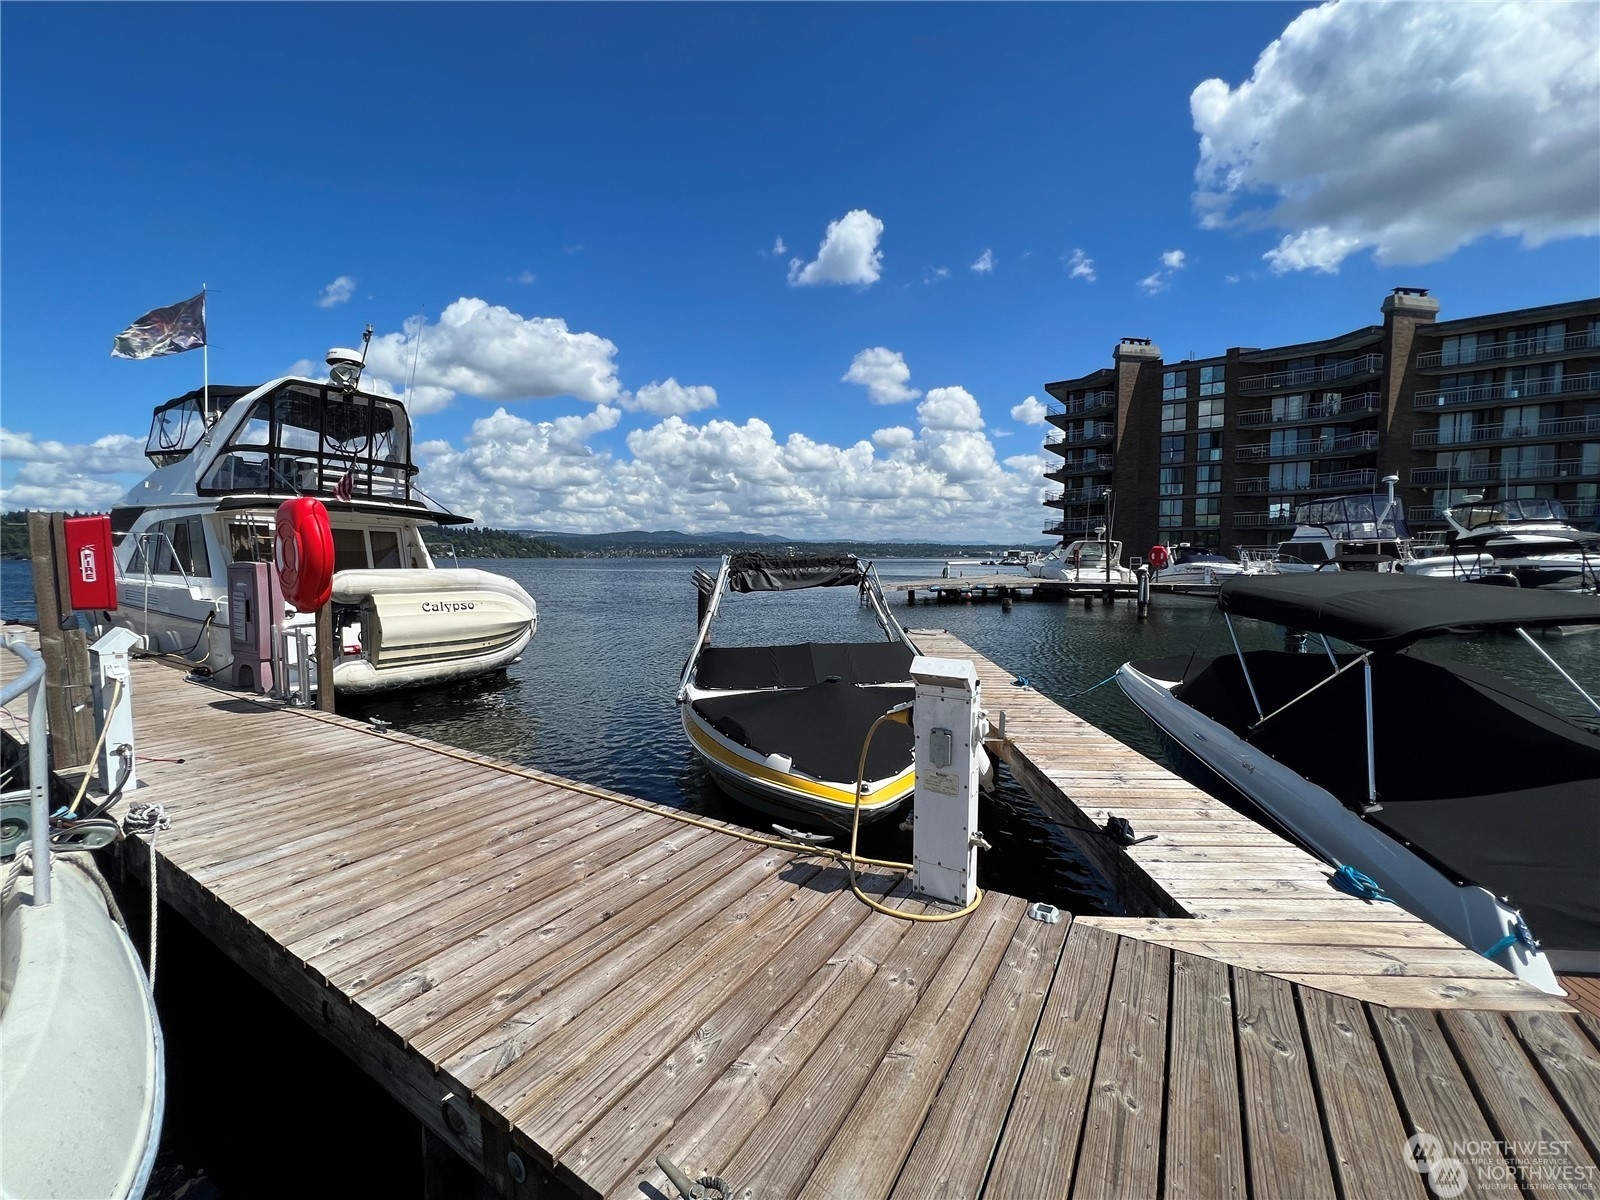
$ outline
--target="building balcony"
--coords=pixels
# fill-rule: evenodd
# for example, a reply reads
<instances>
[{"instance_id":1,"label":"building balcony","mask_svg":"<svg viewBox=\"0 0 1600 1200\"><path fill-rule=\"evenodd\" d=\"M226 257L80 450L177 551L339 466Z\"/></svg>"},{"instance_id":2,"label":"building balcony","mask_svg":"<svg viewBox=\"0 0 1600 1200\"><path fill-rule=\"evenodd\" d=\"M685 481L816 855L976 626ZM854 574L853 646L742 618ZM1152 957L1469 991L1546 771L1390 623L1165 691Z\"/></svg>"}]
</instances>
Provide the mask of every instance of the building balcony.
<instances>
[{"instance_id":1,"label":"building balcony","mask_svg":"<svg viewBox=\"0 0 1600 1200\"><path fill-rule=\"evenodd\" d=\"M1406 518L1409 525L1413 527L1429 525L1441 525L1445 523L1442 514L1431 506L1411 506L1406 513Z\"/></svg>"},{"instance_id":2,"label":"building balcony","mask_svg":"<svg viewBox=\"0 0 1600 1200\"><path fill-rule=\"evenodd\" d=\"M1104 519L1096 520L1075 518L1061 521L1042 530L1043 534L1058 536L1066 538L1077 538L1087 536L1095 529L1104 525Z\"/></svg>"},{"instance_id":3,"label":"building balcony","mask_svg":"<svg viewBox=\"0 0 1600 1200\"><path fill-rule=\"evenodd\" d=\"M1280 427L1376 413L1381 410L1382 400L1377 390L1367 392L1320 401L1303 406L1299 412L1292 415L1275 415L1270 407L1243 411L1236 415L1236 428Z\"/></svg>"},{"instance_id":4,"label":"building balcony","mask_svg":"<svg viewBox=\"0 0 1600 1200\"><path fill-rule=\"evenodd\" d=\"M1294 370L1240 378L1233 389L1239 393L1256 393L1318 387L1337 381L1350 381L1379 374L1383 367L1383 355L1371 353L1348 360L1325 364L1319 367Z\"/></svg>"},{"instance_id":5,"label":"building balcony","mask_svg":"<svg viewBox=\"0 0 1600 1200\"><path fill-rule=\"evenodd\" d=\"M1069 417L1113 410L1116 405L1116 393L1109 391L1097 391L1065 401L1053 400L1046 406L1049 416Z\"/></svg>"},{"instance_id":6,"label":"building balcony","mask_svg":"<svg viewBox=\"0 0 1600 1200\"><path fill-rule=\"evenodd\" d=\"M1600 328L1568 334L1563 338L1534 338L1503 341L1475 347L1467 350L1438 351L1420 354L1414 359L1417 370L1457 370L1462 367L1489 362L1503 362L1573 354L1600 347Z\"/></svg>"},{"instance_id":7,"label":"building balcony","mask_svg":"<svg viewBox=\"0 0 1600 1200\"><path fill-rule=\"evenodd\" d=\"M1325 437L1280 444L1275 450L1269 442L1236 448L1235 462L1262 462L1333 457L1338 455L1375 452L1381 439L1378 431L1365 431L1334 437Z\"/></svg>"},{"instance_id":8,"label":"building balcony","mask_svg":"<svg viewBox=\"0 0 1600 1200\"><path fill-rule=\"evenodd\" d=\"M1270 527L1291 528L1296 524L1291 516L1278 516L1263 512L1246 512L1244 513L1235 513L1232 524L1237 528L1266 528Z\"/></svg>"},{"instance_id":9,"label":"building balcony","mask_svg":"<svg viewBox=\"0 0 1600 1200\"><path fill-rule=\"evenodd\" d=\"M1377 482L1376 469L1361 469L1322 473L1309 476L1305 486L1289 486L1282 483L1272 484L1269 476L1258 476L1235 480L1234 495L1259 495L1272 494L1285 496L1327 492L1361 491L1372 488Z\"/></svg>"},{"instance_id":10,"label":"building balcony","mask_svg":"<svg viewBox=\"0 0 1600 1200\"><path fill-rule=\"evenodd\" d=\"M1414 407L1419 410L1521 401L1547 396L1580 394L1600 392L1600 372L1589 372L1555 379L1499 383L1466 388L1459 388L1418 392L1414 398Z\"/></svg>"},{"instance_id":11,"label":"building balcony","mask_svg":"<svg viewBox=\"0 0 1600 1200\"><path fill-rule=\"evenodd\" d=\"M1087 487L1063 491L1057 494L1053 501L1047 503L1057 503L1064 507L1070 506L1103 503L1106 497L1107 488L1103 486Z\"/></svg>"},{"instance_id":12,"label":"building balcony","mask_svg":"<svg viewBox=\"0 0 1600 1200\"><path fill-rule=\"evenodd\" d=\"M1077 456L1064 456L1063 466L1057 472L1047 473L1047 477L1064 482L1068 478L1111 472L1113 465L1113 456L1108 454L1095 455L1088 454Z\"/></svg>"},{"instance_id":13,"label":"building balcony","mask_svg":"<svg viewBox=\"0 0 1600 1200\"><path fill-rule=\"evenodd\" d=\"M1441 442L1439 429L1416 431L1412 437L1412 447L1417 448L1429 448L1445 445L1478 444L1566 438L1591 434L1600 434L1600 414L1574 417L1549 419L1532 424L1507 426L1500 422L1455 433L1446 441Z\"/></svg>"},{"instance_id":14,"label":"building balcony","mask_svg":"<svg viewBox=\"0 0 1600 1200\"><path fill-rule=\"evenodd\" d=\"M1081 425L1065 429L1059 435L1052 438L1053 443L1065 447L1101 444L1113 440L1115 435L1115 426L1113 422L1086 422Z\"/></svg>"},{"instance_id":15,"label":"building balcony","mask_svg":"<svg viewBox=\"0 0 1600 1200\"><path fill-rule=\"evenodd\" d=\"M1567 479L1596 479L1594 472L1585 473L1582 459L1553 460L1493 463L1464 467L1416 468L1411 471L1410 482L1414 485L1434 486L1475 484L1498 482L1504 483Z\"/></svg>"}]
</instances>

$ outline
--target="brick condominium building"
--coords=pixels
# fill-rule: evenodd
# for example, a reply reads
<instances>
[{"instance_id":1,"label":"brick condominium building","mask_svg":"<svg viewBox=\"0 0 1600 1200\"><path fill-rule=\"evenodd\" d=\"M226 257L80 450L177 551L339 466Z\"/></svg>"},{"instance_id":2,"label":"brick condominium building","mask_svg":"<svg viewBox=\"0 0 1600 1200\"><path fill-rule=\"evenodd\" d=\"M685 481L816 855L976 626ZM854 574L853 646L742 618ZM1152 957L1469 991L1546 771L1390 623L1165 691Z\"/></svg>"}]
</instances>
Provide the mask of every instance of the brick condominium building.
<instances>
[{"instance_id":1,"label":"brick condominium building","mask_svg":"<svg viewBox=\"0 0 1600 1200\"><path fill-rule=\"evenodd\" d=\"M1600 298L1445 321L1436 320L1441 305L1423 289L1397 288L1381 304L1383 322L1317 341L1262 349L1236 347L1213 357L1167 363L1150 339L1124 338L1112 353L1112 364L1083 376L1048 384L1051 462L1048 533L1070 541L1108 525L1135 555L1154 542L1213 546L1268 545L1289 537L1296 506L1315 497L1386 491L1390 476L1415 533L1442 527L1441 509L1467 495L1559 498L1580 527L1594 522L1600 497Z\"/></svg>"}]
</instances>

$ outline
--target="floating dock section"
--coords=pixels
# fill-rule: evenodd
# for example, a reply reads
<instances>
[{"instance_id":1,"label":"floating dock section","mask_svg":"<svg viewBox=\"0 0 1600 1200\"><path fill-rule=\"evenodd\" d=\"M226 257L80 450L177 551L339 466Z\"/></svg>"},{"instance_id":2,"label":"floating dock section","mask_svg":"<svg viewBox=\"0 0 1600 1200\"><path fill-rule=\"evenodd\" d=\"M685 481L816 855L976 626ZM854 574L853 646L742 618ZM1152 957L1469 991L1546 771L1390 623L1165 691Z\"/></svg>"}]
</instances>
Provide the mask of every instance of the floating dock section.
<instances>
[{"instance_id":1,"label":"floating dock section","mask_svg":"<svg viewBox=\"0 0 1600 1200\"><path fill-rule=\"evenodd\" d=\"M757 842L622 795L346 719L221 691L153 660L134 664L141 802L165 805L172 828L122 843L127 867L158 882L161 898L361 1066L505 1196L674 1196L656 1156L726 1181L730 1197L785 1197L1409 1197L1432 1195L1407 1146L1415 1134L1442 1172L1464 1163L1468 1195L1516 1195L1530 1168L1567 1173L1537 1195L1596 1195L1600 1139L1600 1024L1407 916L1335 893L1316 863L1089 727L946 635L917 634L927 652L976 660L990 710L1007 713L1002 756L1059 821L1082 830L1115 812L1155 841L1096 852L1138 916L1037 921L1000 880L968 918L919 924L870 911L851 894L837 861ZM910 913L929 913L898 873L872 868L863 885Z\"/></svg>"}]
</instances>

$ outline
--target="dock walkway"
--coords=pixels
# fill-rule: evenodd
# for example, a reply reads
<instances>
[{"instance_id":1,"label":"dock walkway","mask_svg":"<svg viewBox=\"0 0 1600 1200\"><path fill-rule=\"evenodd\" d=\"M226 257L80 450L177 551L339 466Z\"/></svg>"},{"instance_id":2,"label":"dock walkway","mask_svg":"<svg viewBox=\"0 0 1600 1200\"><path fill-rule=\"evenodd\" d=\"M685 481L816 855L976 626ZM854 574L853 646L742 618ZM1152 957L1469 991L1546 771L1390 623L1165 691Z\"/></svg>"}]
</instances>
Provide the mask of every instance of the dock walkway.
<instances>
[{"instance_id":1,"label":"dock walkway","mask_svg":"<svg viewBox=\"0 0 1600 1200\"><path fill-rule=\"evenodd\" d=\"M950 923L917 924L874 913L854 899L836 862L748 841L714 821L692 826L645 802L387 730L217 690L153 661L134 664L142 801L165 805L172 829L123 843L135 875L155 867L163 899L366 1070L505 1195L672 1196L654 1156L722 1176L739 1197L1414 1197L1430 1194L1407 1156L1407 1137L1419 1132L1474 1149L1465 1195L1517 1195L1514 1176L1536 1141L1565 1171L1559 1197L1600 1195L1600 1025L1400 914L1366 921L1322 884L1269 833L1213 811L1149 761L1092 744L1069 716L957 642L919 635L930 652L976 658L991 708L1007 711L1007 761L1028 762L1089 814L1112 810L1161 837L1112 864L1155 916L1028 920L1025 900L991 891L974 915ZM923 911L899 875L874 869L865 884L910 911ZM1258 883L1250 863L1271 863L1271 881ZM1252 946L1271 960L1237 961Z\"/></svg>"}]
</instances>

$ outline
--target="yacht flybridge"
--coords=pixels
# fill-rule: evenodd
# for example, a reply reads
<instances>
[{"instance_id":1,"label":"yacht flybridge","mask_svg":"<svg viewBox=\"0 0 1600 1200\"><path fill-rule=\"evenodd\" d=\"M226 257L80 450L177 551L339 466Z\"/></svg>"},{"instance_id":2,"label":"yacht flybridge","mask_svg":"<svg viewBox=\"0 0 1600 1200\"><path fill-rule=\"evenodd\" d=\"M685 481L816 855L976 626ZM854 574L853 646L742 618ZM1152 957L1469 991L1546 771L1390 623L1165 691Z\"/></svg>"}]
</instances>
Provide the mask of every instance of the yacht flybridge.
<instances>
[{"instance_id":1,"label":"yacht flybridge","mask_svg":"<svg viewBox=\"0 0 1600 1200\"><path fill-rule=\"evenodd\" d=\"M410 417L401 401L358 390L359 365L348 351L335 366L333 383L290 377L253 387L210 385L156 407L145 453L156 468L110 511L119 577L119 608L104 617L144 637L147 651L179 655L241 685L237 653L280 622L283 629L313 625L315 616L280 606L270 568L260 573L266 595L242 593L232 563L273 564L277 506L292 497L313 496L327 507L334 541L333 624L339 652L332 671L336 692L360 693L448 682L503 668L521 654L536 629L536 604L517 582L482 570L436 568L421 535L422 528L471 522L447 511L415 488Z\"/></svg>"}]
</instances>

